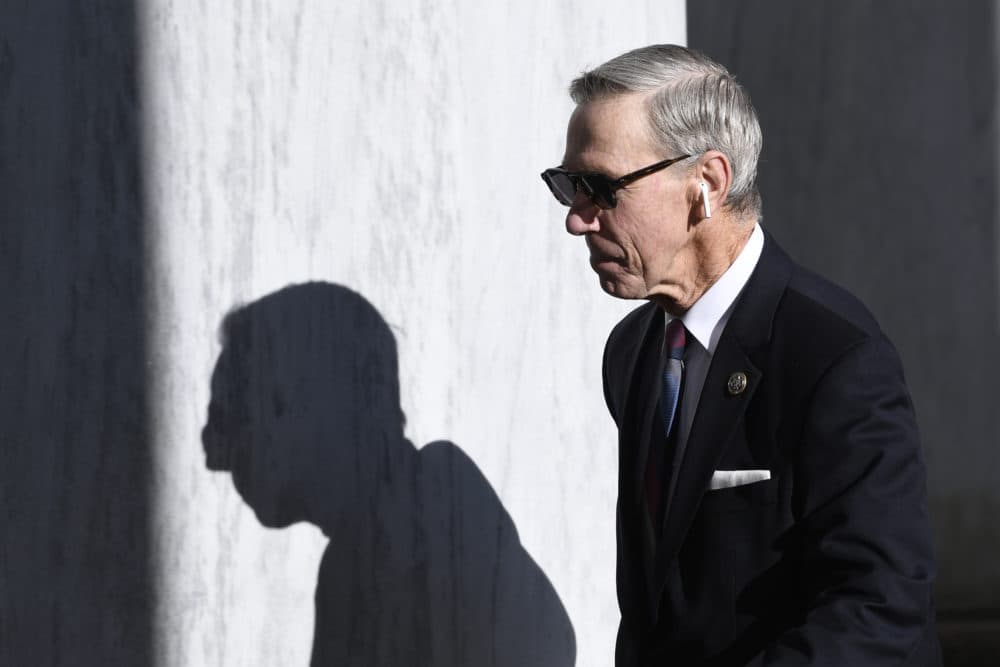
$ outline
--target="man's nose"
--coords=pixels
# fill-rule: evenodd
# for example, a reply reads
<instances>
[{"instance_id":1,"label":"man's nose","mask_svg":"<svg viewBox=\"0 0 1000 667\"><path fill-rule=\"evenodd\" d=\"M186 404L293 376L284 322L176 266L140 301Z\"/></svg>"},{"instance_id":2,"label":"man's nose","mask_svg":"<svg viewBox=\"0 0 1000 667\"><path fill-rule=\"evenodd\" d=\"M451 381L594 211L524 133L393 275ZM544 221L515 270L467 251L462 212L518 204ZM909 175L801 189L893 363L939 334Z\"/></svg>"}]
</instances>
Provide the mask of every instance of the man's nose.
<instances>
[{"instance_id":1,"label":"man's nose","mask_svg":"<svg viewBox=\"0 0 1000 667\"><path fill-rule=\"evenodd\" d=\"M600 227L599 219L600 209L589 198L578 195L576 199L571 206L567 214L565 223L567 232L573 235L579 236L587 233L599 231Z\"/></svg>"}]
</instances>

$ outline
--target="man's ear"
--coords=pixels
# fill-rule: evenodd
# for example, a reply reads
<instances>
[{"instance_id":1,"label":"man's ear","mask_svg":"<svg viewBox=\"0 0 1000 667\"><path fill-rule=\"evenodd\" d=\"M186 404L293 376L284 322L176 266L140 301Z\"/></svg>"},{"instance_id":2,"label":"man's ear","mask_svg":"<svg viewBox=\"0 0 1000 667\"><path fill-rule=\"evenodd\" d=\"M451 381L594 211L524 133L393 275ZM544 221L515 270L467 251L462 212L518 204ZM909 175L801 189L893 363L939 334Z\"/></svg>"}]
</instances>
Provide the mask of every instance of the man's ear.
<instances>
[{"instance_id":1,"label":"man's ear","mask_svg":"<svg viewBox=\"0 0 1000 667\"><path fill-rule=\"evenodd\" d=\"M728 157L722 152L715 150L709 150L701 156L696 166L696 176L698 180L700 190L699 194L702 200L702 207L705 219L711 217L712 213L719 211L725 203L732 181L732 168Z\"/></svg>"}]
</instances>

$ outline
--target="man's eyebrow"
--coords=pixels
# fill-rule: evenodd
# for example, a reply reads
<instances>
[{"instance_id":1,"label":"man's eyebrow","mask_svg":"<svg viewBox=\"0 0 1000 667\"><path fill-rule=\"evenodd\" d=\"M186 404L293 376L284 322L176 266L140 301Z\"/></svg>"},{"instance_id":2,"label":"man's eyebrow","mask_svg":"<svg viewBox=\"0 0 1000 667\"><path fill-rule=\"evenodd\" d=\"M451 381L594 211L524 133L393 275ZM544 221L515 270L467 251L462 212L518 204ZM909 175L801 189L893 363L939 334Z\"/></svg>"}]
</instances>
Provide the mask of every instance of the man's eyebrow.
<instances>
[{"instance_id":1,"label":"man's eyebrow","mask_svg":"<svg viewBox=\"0 0 1000 667\"><path fill-rule=\"evenodd\" d=\"M568 161L564 158L558 167L573 173L598 173L600 171L592 168L580 167L578 162L576 168L567 165L567 162L571 162L573 161Z\"/></svg>"}]
</instances>

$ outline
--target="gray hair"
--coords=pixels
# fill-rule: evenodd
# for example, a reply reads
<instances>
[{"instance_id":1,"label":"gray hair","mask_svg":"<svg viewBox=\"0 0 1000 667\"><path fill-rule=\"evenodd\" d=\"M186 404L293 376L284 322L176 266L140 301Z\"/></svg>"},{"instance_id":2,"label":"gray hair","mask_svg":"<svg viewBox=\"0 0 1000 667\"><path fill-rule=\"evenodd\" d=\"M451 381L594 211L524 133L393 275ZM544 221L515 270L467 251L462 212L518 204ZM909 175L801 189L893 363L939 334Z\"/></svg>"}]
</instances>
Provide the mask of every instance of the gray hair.
<instances>
[{"instance_id":1,"label":"gray hair","mask_svg":"<svg viewBox=\"0 0 1000 667\"><path fill-rule=\"evenodd\" d=\"M734 176L725 205L738 214L760 216L761 203L756 184L757 164L762 145L762 135L756 113L746 92L727 69L699 52L676 45L654 45L637 49L618 56L576 78L570 86L570 95L577 104L628 93L651 93L648 101L649 123L657 142L666 153L699 156L709 150L718 150L729 158Z\"/></svg>"}]
</instances>

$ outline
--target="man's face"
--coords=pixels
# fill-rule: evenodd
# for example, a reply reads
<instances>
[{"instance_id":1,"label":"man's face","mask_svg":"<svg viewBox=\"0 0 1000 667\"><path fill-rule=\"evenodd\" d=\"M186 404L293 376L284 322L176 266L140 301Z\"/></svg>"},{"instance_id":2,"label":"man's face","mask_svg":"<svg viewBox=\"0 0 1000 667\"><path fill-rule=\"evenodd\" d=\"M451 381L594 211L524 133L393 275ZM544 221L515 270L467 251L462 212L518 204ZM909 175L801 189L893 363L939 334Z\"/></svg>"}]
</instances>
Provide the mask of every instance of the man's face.
<instances>
[{"instance_id":1,"label":"man's face","mask_svg":"<svg viewBox=\"0 0 1000 667\"><path fill-rule=\"evenodd\" d=\"M630 299L649 298L668 306L683 300L684 280L693 271L692 235L688 225L691 206L690 190L697 187L692 176L679 165L649 175L617 191L617 207L609 210L601 210L584 194L578 193L567 214L566 225L568 233L584 236L590 252L590 264L598 276L602 288L613 296ZM566 170L599 172L615 179L663 159L675 157L661 154L651 144L643 96L633 94L586 103L577 107L570 119L563 166Z\"/></svg>"},{"instance_id":2,"label":"man's face","mask_svg":"<svg viewBox=\"0 0 1000 667\"><path fill-rule=\"evenodd\" d=\"M296 487L290 459L292 454L280 428L280 421L262 398L274 396L271 391L263 392L259 383L263 373L251 367L252 359L242 358L226 347L216 364L211 383L212 391L207 421L202 431L202 441L206 456L207 467L212 470L230 472L235 487L243 499L254 511L259 521L266 527L283 527L302 519L293 491Z\"/></svg>"}]
</instances>

